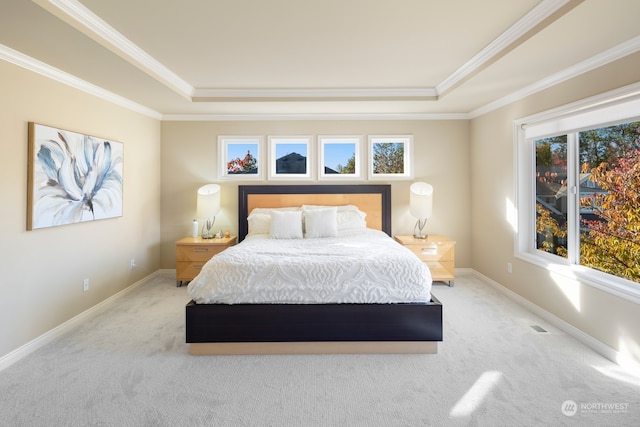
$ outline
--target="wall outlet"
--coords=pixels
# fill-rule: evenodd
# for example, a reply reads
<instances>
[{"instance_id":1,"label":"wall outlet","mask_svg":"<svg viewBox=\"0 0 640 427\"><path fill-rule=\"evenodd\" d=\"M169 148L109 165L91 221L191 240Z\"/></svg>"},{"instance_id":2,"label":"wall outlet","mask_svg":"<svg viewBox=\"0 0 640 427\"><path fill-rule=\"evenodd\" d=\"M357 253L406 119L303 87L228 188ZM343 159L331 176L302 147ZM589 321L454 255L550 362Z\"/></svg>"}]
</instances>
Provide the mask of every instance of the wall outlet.
<instances>
[{"instance_id":1,"label":"wall outlet","mask_svg":"<svg viewBox=\"0 0 640 427\"><path fill-rule=\"evenodd\" d=\"M89 278L85 278L84 280L83 278L83 291L86 292L89 290Z\"/></svg>"},{"instance_id":2,"label":"wall outlet","mask_svg":"<svg viewBox=\"0 0 640 427\"><path fill-rule=\"evenodd\" d=\"M130 262L130 269L133 270L136 266L135 259L131 259Z\"/></svg>"},{"instance_id":3,"label":"wall outlet","mask_svg":"<svg viewBox=\"0 0 640 427\"><path fill-rule=\"evenodd\" d=\"M507 265L507 271L508 273L512 273L512 263L508 262Z\"/></svg>"}]
</instances>

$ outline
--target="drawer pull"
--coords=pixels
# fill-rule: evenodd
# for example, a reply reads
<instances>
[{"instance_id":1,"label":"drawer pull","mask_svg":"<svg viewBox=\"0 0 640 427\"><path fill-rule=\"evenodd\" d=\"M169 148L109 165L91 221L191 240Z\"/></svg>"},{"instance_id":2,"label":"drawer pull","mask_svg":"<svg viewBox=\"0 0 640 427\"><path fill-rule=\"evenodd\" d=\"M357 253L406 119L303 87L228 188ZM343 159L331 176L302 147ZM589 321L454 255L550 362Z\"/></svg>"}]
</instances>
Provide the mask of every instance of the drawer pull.
<instances>
[{"instance_id":1,"label":"drawer pull","mask_svg":"<svg viewBox=\"0 0 640 427\"><path fill-rule=\"evenodd\" d=\"M435 247L429 247L425 248L422 248L421 250L422 254L427 255L437 255L437 248Z\"/></svg>"},{"instance_id":2,"label":"drawer pull","mask_svg":"<svg viewBox=\"0 0 640 427\"><path fill-rule=\"evenodd\" d=\"M209 249L207 248L194 248L193 251L196 252L208 252Z\"/></svg>"}]
</instances>

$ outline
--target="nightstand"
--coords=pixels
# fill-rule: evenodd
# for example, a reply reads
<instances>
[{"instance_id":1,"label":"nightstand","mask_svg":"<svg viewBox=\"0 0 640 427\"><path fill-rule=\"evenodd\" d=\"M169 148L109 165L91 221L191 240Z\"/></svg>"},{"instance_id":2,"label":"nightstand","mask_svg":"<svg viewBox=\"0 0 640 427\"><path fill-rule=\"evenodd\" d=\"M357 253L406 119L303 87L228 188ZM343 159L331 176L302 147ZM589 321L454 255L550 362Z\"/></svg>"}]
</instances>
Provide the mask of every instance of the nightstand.
<instances>
[{"instance_id":1,"label":"nightstand","mask_svg":"<svg viewBox=\"0 0 640 427\"><path fill-rule=\"evenodd\" d=\"M177 286L180 287L184 281L191 281L197 276L204 265L211 257L227 248L236 244L236 236L219 238L205 239L199 237L188 237L181 239L176 242L176 276Z\"/></svg>"},{"instance_id":2,"label":"nightstand","mask_svg":"<svg viewBox=\"0 0 640 427\"><path fill-rule=\"evenodd\" d=\"M425 239L418 239L408 235L400 235L394 237L398 242L410 249L429 267L433 281L441 281L448 282L449 286L453 286L455 278L455 241L443 236L435 235L430 235Z\"/></svg>"}]
</instances>

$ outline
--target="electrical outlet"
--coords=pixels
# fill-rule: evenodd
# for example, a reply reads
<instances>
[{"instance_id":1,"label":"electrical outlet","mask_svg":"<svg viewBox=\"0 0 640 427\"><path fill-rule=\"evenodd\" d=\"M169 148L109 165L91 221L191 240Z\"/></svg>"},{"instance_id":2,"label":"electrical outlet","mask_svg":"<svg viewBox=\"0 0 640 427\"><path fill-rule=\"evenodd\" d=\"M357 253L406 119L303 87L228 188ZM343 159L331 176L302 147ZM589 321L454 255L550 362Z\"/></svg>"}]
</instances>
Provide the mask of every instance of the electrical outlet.
<instances>
[{"instance_id":1,"label":"electrical outlet","mask_svg":"<svg viewBox=\"0 0 640 427\"><path fill-rule=\"evenodd\" d=\"M507 271L508 273L512 273L512 263L508 262L507 265Z\"/></svg>"},{"instance_id":2,"label":"electrical outlet","mask_svg":"<svg viewBox=\"0 0 640 427\"><path fill-rule=\"evenodd\" d=\"M86 292L89 290L89 278L85 278L84 280L83 278L83 291Z\"/></svg>"},{"instance_id":3,"label":"electrical outlet","mask_svg":"<svg viewBox=\"0 0 640 427\"><path fill-rule=\"evenodd\" d=\"M136 266L135 259L131 259L130 262L130 269L133 270Z\"/></svg>"}]
</instances>

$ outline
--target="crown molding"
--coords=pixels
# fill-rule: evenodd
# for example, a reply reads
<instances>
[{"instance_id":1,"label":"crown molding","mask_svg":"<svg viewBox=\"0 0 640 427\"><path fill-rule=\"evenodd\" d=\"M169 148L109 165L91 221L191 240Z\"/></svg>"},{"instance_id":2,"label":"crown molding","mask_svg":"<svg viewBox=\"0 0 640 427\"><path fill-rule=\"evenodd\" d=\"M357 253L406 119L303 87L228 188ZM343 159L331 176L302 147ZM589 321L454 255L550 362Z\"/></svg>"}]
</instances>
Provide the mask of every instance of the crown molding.
<instances>
[{"instance_id":1,"label":"crown molding","mask_svg":"<svg viewBox=\"0 0 640 427\"><path fill-rule=\"evenodd\" d=\"M437 101L439 97L518 45L526 35L555 13L570 4L578 4L584 0L543 0L538 5L460 68L434 88L380 89L337 89L333 88L289 89L217 89L195 88L137 46L92 12L77 0L32 0L37 4L50 12L187 99L193 102L276 102L298 101L405 100Z\"/></svg>"},{"instance_id":2,"label":"crown molding","mask_svg":"<svg viewBox=\"0 0 640 427\"><path fill-rule=\"evenodd\" d=\"M390 121L395 120L399 121L420 120L424 121L433 120L467 120L471 117L465 113L363 113L325 114L319 113L317 114L190 114L167 114L162 116L162 121L374 121Z\"/></svg>"},{"instance_id":3,"label":"crown molding","mask_svg":"<svg viewBox=\"0 0 640 427\"><path fill-rule=\"evenodd\" d=\"M447 92L507 53L545 26L544 22L550 17L569 5L571 9L584 0L544 0L535 7L507 30L474 56L446 79L436 86L436 91L439 96L443 96ZM564 10L562 14L567 13Z\"/></svg>"},{"instance_id":4,"label":"crown molding","mask_svg":"<svg viewBox=\"0 0 640 427\"><path fill-rule=\"evenodd\" d=\"M79 2L75 0L32 0L38 5L64 21L103 46L129 62L185 98L191 99L195 88L125 37Z\"/></svg>"},{"instance_id":5,"label":"crown molding","mask_svg":"<svg viewBox=\"0 0 640 427\"><path fill-rule=\"evenodd\" d=\"M547 77L497 100L475 110L469 113L471 118L475 118L517 101L588 72L634 53L640 51L640 35L631 39L601 53Z\"/></svg>"},{"instance_id":6,"label":"crown molding","mask_svg":"<svg viewBox=\"0 0 640 427\"><path fill-rule=\"evenodd\" d=\"M351 101L366 100L370 101L381 100L387 101L394 100L406 100L433 101L437 100L437 91L433 88L347 88L343 89L333 88L324 88L270 89L258 88L254 89L196 89L192 98L193 102L266 102L299 101Z\"/></svg>"},{"instance_id":7,"label":"crown molding","mask_svg":"<svg viewBox=\"0 0 640 427\"><path fill-rule=\"evenodd\" d=\"M515 92L468 113L427 113L353 114L349 113L339 114L165 114L165 115L115 94L5 46L0 43L0 59L1 59L97 97L109 102L158 120L171 121L244 121L309 120L466 120L478 117L587 72L634 53L640 50L640 35L610 49Z\"/></svg>"},{"instance_id":8,"label":"crown molding","mask_svg":"<svg viewBox=\"0 0 640 427\"><path fill-rule=\"evenodd\" d=\"M58 82L92 95L114 104L128 109L152 118L160 120L162 116L160 113L104 89L44 63L5 46L0 43L0 59L36 73Z\"/></svg>"}]
</instances>

